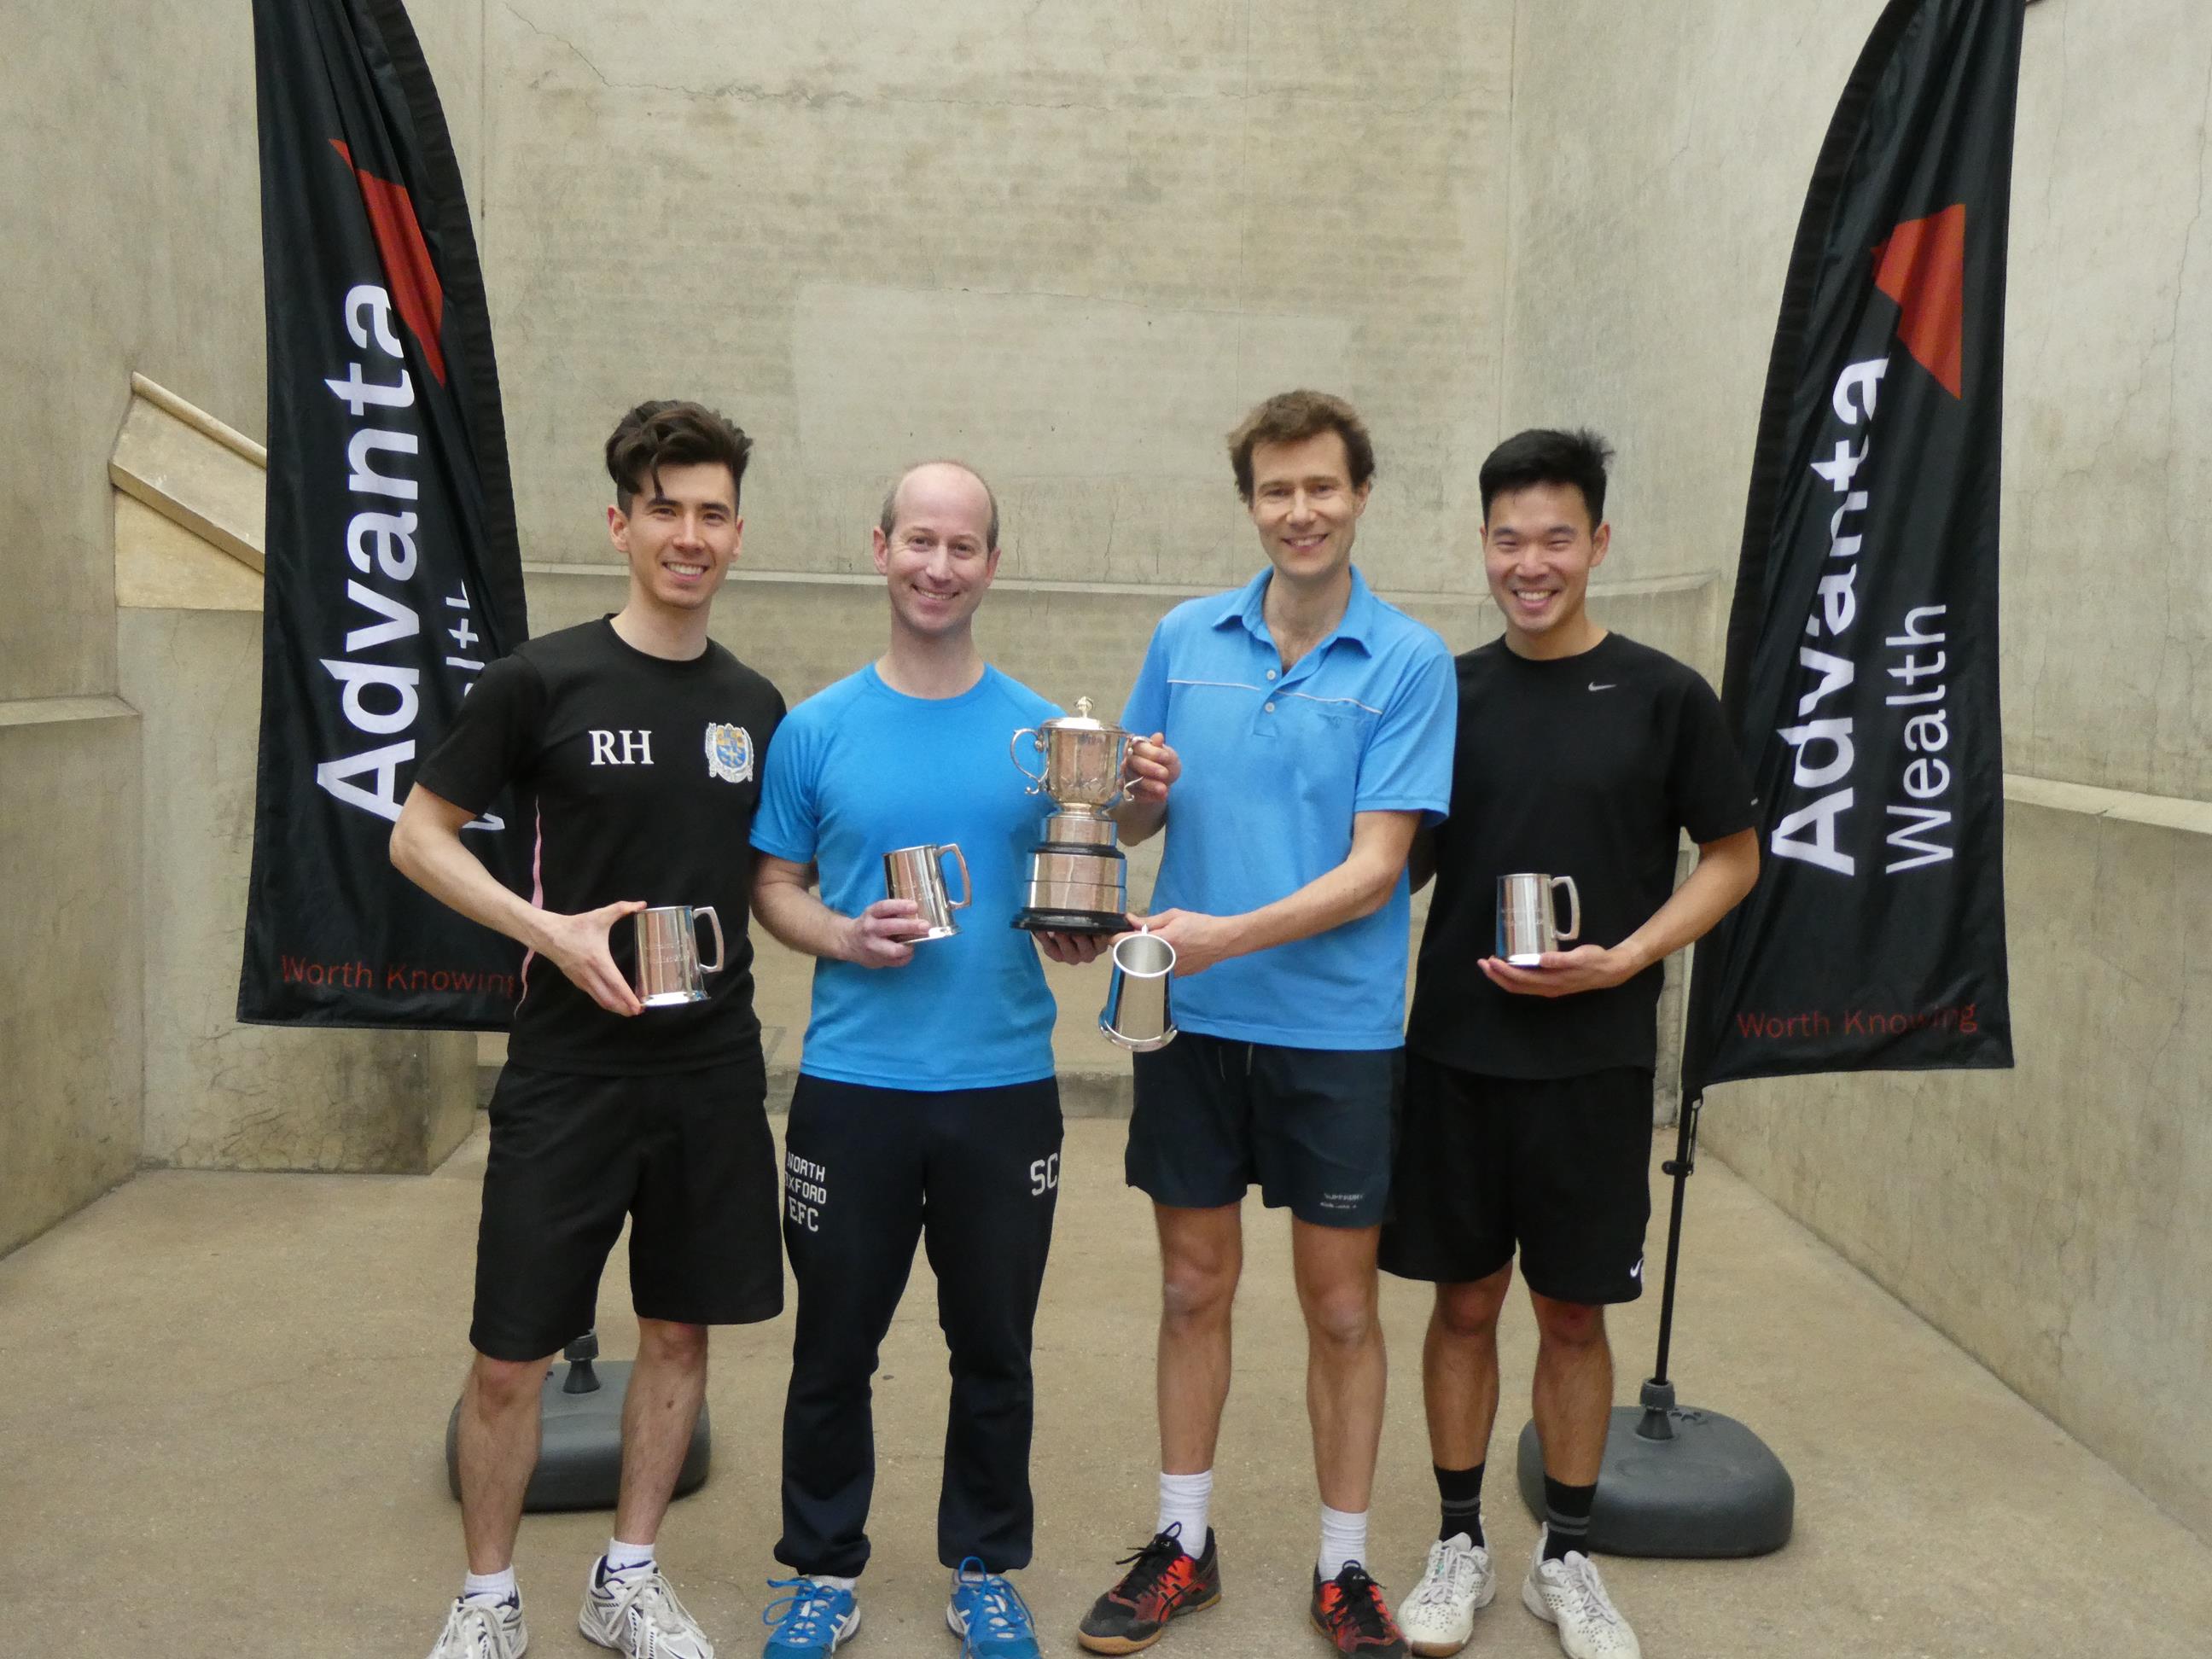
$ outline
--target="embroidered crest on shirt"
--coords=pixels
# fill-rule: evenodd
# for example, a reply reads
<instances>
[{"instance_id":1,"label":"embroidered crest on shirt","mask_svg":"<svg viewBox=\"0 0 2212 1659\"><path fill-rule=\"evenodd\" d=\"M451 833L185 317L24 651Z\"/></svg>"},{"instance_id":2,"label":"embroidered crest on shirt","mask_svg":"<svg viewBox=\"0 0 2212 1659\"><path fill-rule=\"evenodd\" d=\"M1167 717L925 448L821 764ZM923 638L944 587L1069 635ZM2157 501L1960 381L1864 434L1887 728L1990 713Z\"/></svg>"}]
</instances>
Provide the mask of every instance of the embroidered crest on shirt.
<instances>
[{"instance_id":1,"label":"embroidered crest on shirt","mask_svg":"<svg viewBox=\"0 0 2212 1659\"><path fill-rule=\"evenodd\" d=\"M709 722L705 727L704 747L710 777L734 783L750 780L754 774L754 751L749 731L742 726Z\"/></svg>"}]
</instances>

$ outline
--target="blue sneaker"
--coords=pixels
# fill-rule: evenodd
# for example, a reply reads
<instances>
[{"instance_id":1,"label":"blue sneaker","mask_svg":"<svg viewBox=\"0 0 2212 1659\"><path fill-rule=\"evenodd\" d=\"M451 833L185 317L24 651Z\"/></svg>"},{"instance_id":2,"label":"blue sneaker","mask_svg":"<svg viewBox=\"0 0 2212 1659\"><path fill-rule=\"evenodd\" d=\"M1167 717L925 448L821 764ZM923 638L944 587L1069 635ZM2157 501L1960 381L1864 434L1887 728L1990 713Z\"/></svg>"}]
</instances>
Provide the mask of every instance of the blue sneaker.
<instances>
[{"instance_id":1,"label":"blue sneaker","mask_svg":"<svg viewBox=\"0 0 2212 1659\"><path fill-rule=\"evenodd\" d=\"M948 1626L962 1638L961 1659L1040 1659L1031 1615L1021 1595L1004 1576L986 1572L977 1557L965 1559L956 1575L946 1616Z\"/></svg>"},{"instance_id":2,"label":"blue sneaker","mask_svg":"<svg viewBox=\"0 0 2212 1659\"><path fill-rule=\"evenodd\" d=\"M831 1653L858 1630L861 1615L854 1590L801 1576L787 1580L769 1580L769 1587L787 1591L763 1611L763 1622L774 1629L763 1651L763 1659L799 1659Z\"/></svg>"}]
</instances>

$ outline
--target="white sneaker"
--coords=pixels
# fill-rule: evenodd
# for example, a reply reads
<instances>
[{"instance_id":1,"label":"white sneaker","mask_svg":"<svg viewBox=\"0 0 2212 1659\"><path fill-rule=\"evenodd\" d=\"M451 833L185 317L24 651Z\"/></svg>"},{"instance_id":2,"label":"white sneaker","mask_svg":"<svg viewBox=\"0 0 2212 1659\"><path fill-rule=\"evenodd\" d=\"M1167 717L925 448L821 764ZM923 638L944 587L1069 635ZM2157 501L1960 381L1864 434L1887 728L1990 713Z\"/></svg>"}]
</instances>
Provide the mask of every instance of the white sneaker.
<instances>
[{"instance_id":1,"label":"white sneaker","mask_svg":"<svg viewBox=\"0 0 2212 1659\"><path fill-rule=\"evenodd\" d=\"M527 1648L528 1636L519 1602L495 1603L457 1599L428 1659L519 1659Z\"/></svg>"},{"instance_id":2,"label":"white sneaker","mask_svg":"<svg viewBox=\"0 0 2212 1659\"><path fill-rule=\"evenodd\" d=\"M602 1556L592 1565L578 1626L587 1639L635 1659L714 1659L714 1647L683 1606L657 1566L611 1574Z\"/></svg>"},{"instance_id":3,"label":"white sneaker","mask_svg":"<svg viewBox=\"0 0 2212 1659\"><path fill-rule=\"evenodd\" d=\"M1487 1548L1473 1544L1468 1533L1432 1543L1423 1577L1398 1610L1398 1624L1413 1654L1436 1659L1457 1653L1471 1638L1474 1613L1491 1603L1495 1593L1495 1576Z\"/></svg>"},{"instance_id":4,"label":"white sneaker","mask_svg":"<svg viewBox=\"0 0 2212 1659\"><path fill-rule=\"evenodd\" d=\"M1572 1659L1641 1659L1639 1644L1632 1629L1611 1603L1595 1565L1580 1552L1570 1551L1563 1560L1546 1560L1540 1534L1537 1552L1522 1589L1522 1601L1534 1615L1555 1626L1561 1648Z\"/></svg>"}]
</instances>

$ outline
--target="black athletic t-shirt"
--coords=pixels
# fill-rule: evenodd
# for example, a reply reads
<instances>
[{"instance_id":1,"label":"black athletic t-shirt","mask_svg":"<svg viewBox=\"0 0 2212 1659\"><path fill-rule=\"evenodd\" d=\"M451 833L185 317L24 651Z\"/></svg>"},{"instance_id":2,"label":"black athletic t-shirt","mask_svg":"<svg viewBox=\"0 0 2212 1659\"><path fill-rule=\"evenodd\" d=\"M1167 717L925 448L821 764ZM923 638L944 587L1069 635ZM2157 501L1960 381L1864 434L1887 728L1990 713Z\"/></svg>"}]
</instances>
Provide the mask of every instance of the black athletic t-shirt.
<instances>
[{"instance_id":1,"label":"black athletic t-shirt","mask_svg":"<svg viewBox=\"0 0 2212 1659\"><path fill-rule=\"evenodd\" d=\"M1500 1077L1545 1079L1656 1063L1656 1012L1663 973L1657 964L1619 987L1556 999L1512 994L1491 983L1476 964L1496 950L1497 878L1510 872L1572 876L1583 903L1579 944L1617 945L1648 921L1672 894L1680 830L1701 844L1735 834L1755 823L1752 787L1711 687L1685 664L1614 633L1589 651L1566 659L1538 662L1515 655L1501 639L1456 659L1460 701L1450 815L1434 832L1437 883L1420 949L1407 1044L1418 1053L1466 1071Z\"/></svg>"},{"instance_id":2,"label":"black athletic t-shirt","mask_svg":"<svg viewBox=\"0 0 2212 1659\"><path fill-rule=\"evenodd\" d=\"M623 1017L605 1011L550 962L527 957L510 1039L510 1058L535 1068L599 1075L658 1074L718 1065L757 1050L759 1024L753 1008L749 903L754 856L749 842L762 757L786 706L774 685L712 641L699 658L675 662L636 650L604 619L538 637L490 665L473 686L446 739L417 771L420 786L458 806L480 811L512 781L525 811L534 811L536 902L554 913L578 913L623 899L714 908L727 945L725 967L705 978L706 1000ZM628 976L634 963L634 930L627 919L617 922L609 939L616 965ZM712 960L712 929L701 925L702 960Z\"/></svg>"}]
</instances>

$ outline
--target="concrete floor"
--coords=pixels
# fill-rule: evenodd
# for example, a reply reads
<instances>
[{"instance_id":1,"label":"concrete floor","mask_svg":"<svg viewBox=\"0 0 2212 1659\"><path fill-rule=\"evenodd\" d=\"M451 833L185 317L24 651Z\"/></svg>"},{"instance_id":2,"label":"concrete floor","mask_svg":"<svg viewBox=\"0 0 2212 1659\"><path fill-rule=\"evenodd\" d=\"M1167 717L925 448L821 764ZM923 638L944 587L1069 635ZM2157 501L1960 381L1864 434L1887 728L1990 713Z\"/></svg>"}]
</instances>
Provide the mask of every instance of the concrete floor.
<instances>
[{"instance_id":1,"label":"concrete floor","mask_svg":"<svg viewBox=\"0 0 2212 1659\"><path fill-rule=\"evenodd\" d=\"M482 1134L433 1178L148 1173L0 1263L0 1488L9 1598L0 1652L156 1652L169 1659L263 1655L413 1656L425 1652L460 1572L457 1510L447 1494L440 1439L462 1365ZM1606 1577L1654 1659L1789 1656L2060 1656L2212 1654L2212 1552L2060 1431L1714 1162L1697 1176L1675 1364L1686 1401L1744 1417L1782 1454L1798 1482L1797 1535L1778 1556L1735 1563L1605 1562ZM1073 1652L1072 1624L1152 1521L1152 1338L1158 1297L1146 1204L1120 1184L1118 1122L1072 1121L1055 1255L1038 1338L1038 1564L1022 1577L1050 1650ZM1224 1542L1226 1600L1170 1635L1158 1652L1228 1659L1328 1652L1304 1621L1315 1520L1283 1218L1254 1210L1239 1340L1240 1370L1219 1459L1216 1518ZM757 1653L776 1517L775 1450L788 1328L781 1322L718 1336L711 1397L717 1434L714 1477L671 1514L663 1559L726 1658ZM945 1382L927 1267L918 1271L889 1341L877 1396L883 1464L858 1658L950 1654L931 1529ZM1419 1287L1384 1281L1396 1368L1375 1521L1376 1562L1395 1597L1419 1568L1433 1515L1415 1371L1425 1303ZM538 1655L589 1653L572 1622L581 1576L607 1524L589 1514L526 1519L519 1560ZM1535 1531L1504 1479L1492 1477L1489 1515L1506 1583L1469 1652L1535 1658L1558 1650L1512 1593ZM1531 1344L1524 1308L1505 1330L1508 1401L1492 1455L1503 1470L1523 1414ZM1624 1399L1650 1364L1656 1296L1616 1320ZM600 1315L611 1356L629 1351L619 1252Z\"/></svg>"}]
</instances>

